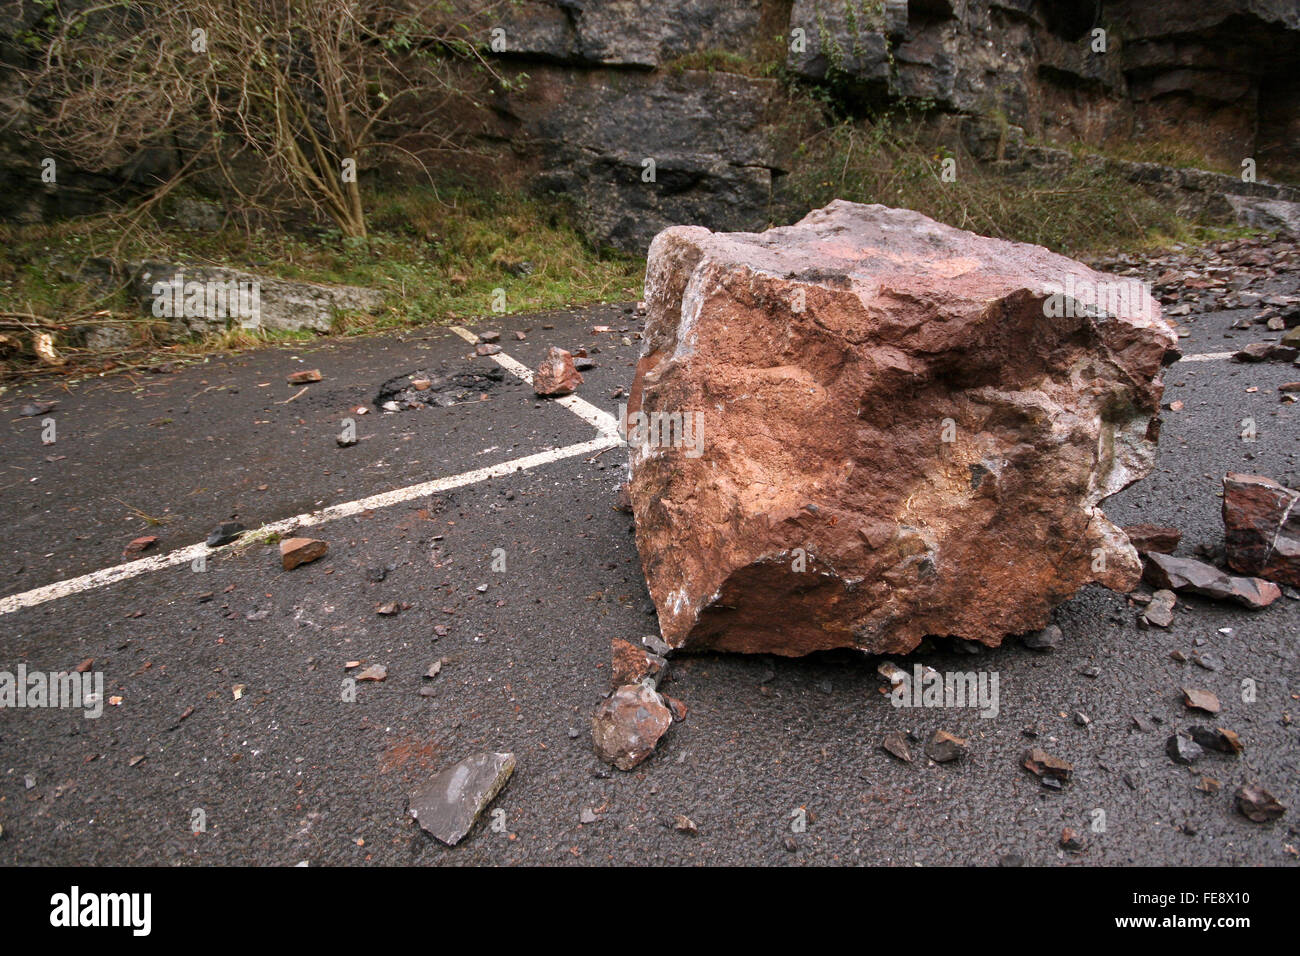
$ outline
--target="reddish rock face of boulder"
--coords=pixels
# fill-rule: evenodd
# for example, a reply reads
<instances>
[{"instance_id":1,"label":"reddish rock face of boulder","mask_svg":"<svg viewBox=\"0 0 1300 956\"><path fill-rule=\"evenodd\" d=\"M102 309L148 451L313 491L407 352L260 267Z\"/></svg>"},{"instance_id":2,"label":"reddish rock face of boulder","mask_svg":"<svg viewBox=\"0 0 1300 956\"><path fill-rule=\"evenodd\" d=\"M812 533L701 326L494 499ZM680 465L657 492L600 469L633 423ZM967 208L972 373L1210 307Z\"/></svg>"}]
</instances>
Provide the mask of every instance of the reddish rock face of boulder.
<instances>
[{"instance_id":1,"label":"reddish rock face of boulder","mask_svg":"<svg viewBox=\"0 0 1300 956\"><path fill-rule=\"evenodd\" d=\"M756 234L716 234L699 227L674 227L655 238L647 265L647 332L626 419L637 542L664 638L671 646L798 655L839 646L877 653L907 652L931 633L998 645L1005 635L1043 627L1053 607L1090 581L1126 591L1138 583L1142 565L1124 533L1105 518L1097 504L1150 471L1154 454L1163 361L1177 339L1140 283L1103 275L1041 248L975 236L908 211L838 201L790 226Z\"/></svg>"},{"instance_id":2,"label":"reddish rock face of boulder","mask_svg":"<svg viewBox=\"0 0 1300 956\"><path fill-rule=\"evenodd\" d=\"M1262 476L1230 473L1225 478L1222 511L1225 528L1225 544L1228 563L1234 570L1300 588L1300 493Z\"/></svg>"}]
</instances>

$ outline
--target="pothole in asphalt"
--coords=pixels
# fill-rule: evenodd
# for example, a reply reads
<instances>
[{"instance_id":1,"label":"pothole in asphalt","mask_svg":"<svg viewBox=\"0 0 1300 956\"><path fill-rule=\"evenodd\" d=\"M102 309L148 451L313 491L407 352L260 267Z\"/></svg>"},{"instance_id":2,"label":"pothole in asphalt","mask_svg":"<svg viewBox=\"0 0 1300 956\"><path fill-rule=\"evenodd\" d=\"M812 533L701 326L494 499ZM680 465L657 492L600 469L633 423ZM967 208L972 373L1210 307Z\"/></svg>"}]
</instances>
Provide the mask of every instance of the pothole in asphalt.
<instances>
[{"instance_id":1,"label":"pothole in asphalt","mask_svg":"<svg viewBox=\"0 0 1300 956\"><path fill-rule=\"evenodd\" d=\"M447 407L465 402L479 401L482 395L502 384L505 373L501 367L449 370L445 362L436 370L418 370L391 378L381 385L373 404L383 411L396 412L414 409L424 406Z\"/></svg>"}]
</instances>

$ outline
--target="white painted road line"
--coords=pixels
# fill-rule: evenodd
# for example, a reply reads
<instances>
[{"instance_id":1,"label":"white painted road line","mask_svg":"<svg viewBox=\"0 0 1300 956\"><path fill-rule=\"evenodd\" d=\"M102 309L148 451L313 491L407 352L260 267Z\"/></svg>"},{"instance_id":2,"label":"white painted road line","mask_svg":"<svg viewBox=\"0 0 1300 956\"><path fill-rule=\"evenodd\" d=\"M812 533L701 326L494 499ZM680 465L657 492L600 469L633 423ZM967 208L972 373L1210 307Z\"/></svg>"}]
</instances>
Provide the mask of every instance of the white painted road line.
<instances>
[{"instance_id":1,"label":"white painted road line","mask_svg":"<svg viewBox=\"0 0 1300 956\"><path fill-rule=\"evenodd\" d=\"M1178 360L1180 362L1190 362L1215 361L1229 359L1236 353L1232 352L1218 352L1216 353L1206 353L1189 355L1185 355Z\"/></svg>"},{"instance_id":2,"label":"white painted road line","mask_svg":"<svg viewBox=\"0 0 1300 956\"><path fill-rule=\"evenodd\" d=\"M575 395L569 395L552 399L592 425L603 434L617 434L617 418ZM489 357L501 366L529 385L533 383L533 372L524 365L503 352L499 352ZM476 334L460 326L451 326L452 331L471 344L479 344L479 339Z\"/></svg>"},{"instance_id":3,"label":"white painted road line","mask_svg":"<svg viewBox=\"0 0 1300 956\"><path fill-rule=\"evenodd\" d=\"M611 431L587 442L549 450L456 475L437 479L269 523L245 534L241 540L275 534L283 534L368 511L389 507L440 492L523 471L561 460L601 451L622 443ZM236 542L213 550L202 543L189 546L164 554L133 561L0 599L0 615L129 579L144 574L191 562L203 555L211 556L239 546Z\"/></svg>"}]
</instances>

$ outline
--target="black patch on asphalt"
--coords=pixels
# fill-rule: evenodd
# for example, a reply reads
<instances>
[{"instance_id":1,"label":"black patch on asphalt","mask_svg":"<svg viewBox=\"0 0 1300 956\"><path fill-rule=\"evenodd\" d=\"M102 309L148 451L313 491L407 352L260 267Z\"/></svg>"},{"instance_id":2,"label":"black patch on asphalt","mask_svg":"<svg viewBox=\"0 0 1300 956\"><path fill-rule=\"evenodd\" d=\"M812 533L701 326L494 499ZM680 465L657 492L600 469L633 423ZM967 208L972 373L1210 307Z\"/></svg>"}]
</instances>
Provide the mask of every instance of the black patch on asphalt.
<instances>
[{"instance_id":1,"label":"black patch on asphalt","mask_svg":"<svg viewBox=\"0 0 1300 956\"><path fill-rule=\"evenodd\" d=\"M448 363L442 362L436 372L420 370L390 378L382 384L373 402L376 407L382 409L389 403L395 403L399 412L424 406L447 407L464 402L477 400L479 395L488 392L503 381L505 371L497 365L482 369L470 369L448 370ZM430 385L422 390L415 387L414 383L426 379Z\"/></svg>"}]
</instances>

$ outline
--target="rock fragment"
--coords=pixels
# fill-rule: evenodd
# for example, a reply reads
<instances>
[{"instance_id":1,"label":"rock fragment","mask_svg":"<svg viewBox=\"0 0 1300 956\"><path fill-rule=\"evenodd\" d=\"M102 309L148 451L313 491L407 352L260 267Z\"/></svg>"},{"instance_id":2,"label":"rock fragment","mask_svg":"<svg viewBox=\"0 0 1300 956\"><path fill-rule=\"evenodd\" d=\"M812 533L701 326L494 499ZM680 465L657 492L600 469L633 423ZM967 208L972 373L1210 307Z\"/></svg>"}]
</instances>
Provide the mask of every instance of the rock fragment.
<instances>
[{"instance_id":1,"label":"rock fragment","mask_svg":"<svg viewBox=\"0 0 1300 956\"><path fill-rule=\"evenodd\" d=\"M615 637L611 642L611 680L614 687L638 683L647 679L657 686L664 673L667 663L664 658L632 643Z\"/></svg>"},{"instance_id":2,"label":"rock fragment","mask_svg":"<svg viewBox=\"0 0 1300 956\"><path fill-rule=\"evenodd\" d=\"M127 555L140 553L156 545L158 540L157 536L150 535L136 538L129 542L123 551L123 556Z\"/></svg>"},{"instance_id":3,"label":"rock fragment","mask_svg":"<svg viewBox=\"0 0 1300 956\"><path fill-rule=\"evenodd\" d=\"M1053 756L1039 748L1033 748L1025 752L1022 758L1022 764L1024 768L1039 778L1053 778L1062 782L1068 781L1073 771L1072 763Z\"/></svg>"},{"instance_id":4,"label":"rock fragment","mask_svg":"<svg viewBox=\"0 0 1300 956\"><path fill-rule=\"evenodd\" d=\"M1278 586L1261 578L1232 576L1208 564L1193 559L1176 557L1153 552L1146 555L1145 579L1152 585L1181 593L1188 592L1219 600L1229 600L1253 610L1265 608L1282 595Z\"/></svg>"},{"instance_id":5,"label":"rock fragment","mask_svg":"<svg viewBox=\"0 0 1300 956\"><path fill-rule=\"evenodd\" d=\"M887 734L881 742L881 748L896 758L906 763L913 763L913 757L906 737L902 732L895 731Z\"/></svg>"},{"instance_id":6,"label":"rock fragment","mask_svg":"<svg viewBox=\"0 0 1300 956\"><path fill-rule=\"evenodd\" d=\"M322 540L299 537L293 537L281 541L279 546L283 570L289 571L303 564L312 562L324 556L328 551L328 544Z\"/></svg>"},{"instance_id":7,"label":"rock fragment","mask_svg":"<svg viewBox=\"0 0 1300 956\"><path fill-rule=\"evenodd\" d=\"M409 798L409 811L421 828L448 846L454 846L469 832L478 817L506 785L516 766L515 756L511 753L489 753L471 756L440 772L425 786L412 793Z\"/></svg>"},{"instance_id":8,"label":"rock fragment","mask_svg":"<svg viewBox=\"0 0 1300 956\"><path fill-rule=\"evenodd\" d=\"M298 371L290 374L286 380L288 384L308 384L322 381L322 373L317 369Z\"/></svg>"},{"instance_id":9,"label":"rock fragment","mask_svg":"<svg viewBox=\"0 0 1300 956\"><path fill-rule=\"evenodd\" d=\"M1186 734L1180 733L1169 736L1166 742L1166 754L1176 763L1182 765L1189 765L1201 758L1204 754L1202 747Z\"/></svg>"},{"instance_id":10,"label":"rock fragment","mask_svg":"<svg viewBox=\"0 0 1300 956\"><path fill-rule=\"evenodd\" d=\"M1166 589L1156 590L1141 613L1140 619L1148 625L1167 628L1172 624L1174 617L1173 613L1176 602L1176 595L1171 591Z\"/></svg>"},{"instance_id":11,"label":"rock fragment","mask_svg":"<svg viewBox=\"0 0 1300 956\"><path fill-rule=\"evenodd\" d=\"M954 761L965 755L968 749L968 741L943 730L937 730L927 742L925 746L925 754L937 763L944 763Z\"/></svg>"},{"instance_id":12,"label":"rock fragment","mask_svg":"<svg viewBox=\"0 0 1300 956\"><path fill-rule=\"evenodd\" d=\"M1215 694L1207 690L1184 687L1182 689L1185 706L1189 709L1201 710L1206 713L1217 714L1221 708L1220 702Z\"/></svg>"},{"instance_id":13,"label":"rock fragment","mask_svg":"<svg viewBox=\"0 0 1300 956\"><path fill-rule=\"evenodd\" d=\"M1225 728L1198 725L1190 728L1190 734L1193 740L1202 748L1221 753L1236 755L1242 752L1243 746L1238 735L1234 732Z\"/></svg>"},{"instance_id":14,"label":"rock fragment","mask_svg":"<svg viewBox=\"0 0 1300 956\"><path fill-rule=\"evenodd\" d=\"M1225 546L1228 565L1235 570L1293 587L1300 587L1300 493L1263 476L1231 473L1223 479L1222 515L1225 527Z\"/></svg>"},{"instance_id":15,"label":"rock fragment","mask_svg":"<svg viewBox=\"0 0 1300 956\"><path fill-rule=\"evenodd\" d=\"M552 346L534 374L533 384L536 394L543 397L554 397L567 395L573 393L579 385L583 383L583 377L575 368L572 355L568 351Z\"/></svg>"},{"instance_id":16,"label":"rock fragment","mask_svg":"<svg viewBox=\"0 0 1300 956\"><path fill-rule=\"evenodd\" d=\"M1059 842L1059 844L1063 849L1073 852L1080 852L1086 848L1086 838L1079 832L1071 828L1067 827L1062 830Z\"/></svg>"},{"instance_id":17,"label":"rock fragment","mask_svg":"<svg viewBox=\"0 0 1300 956\"><path fill-rule=\"evenodd\" d=\"M1181 539L1181 531L1175 528L1148 524L1127 525L1122 529L1140 555L1152 552L1171 554L1177 547Z\"/></svg>"},{"instance_id":18,"label":"rock fragment","mask_svg":"<svg viewBox=\"0 0 1300 956\"><path fill-rule=\"evenodd\" d=\"M210 548L217 548L236 540L246 529L241 523L233 521L220 523L210 531L206 539L206 546Z\"/></svg>"},{"instance_id":19,"label":"rock fragment","mask_svg":"<svg viewBox=\"0 0 1300 956\"><path fill-rule=\"evenodd\" d=\"M1021 635L1021 642L1026 648L1037 651L1050 651L1055 649L1060 643L1063 638L1063 633L1060 627L1053 623L1044 628Z\"/></svg>"},{"instance_id":20,"label":"rock fragment","mask_svg":"<svg viewBox=\"0 0 1300 956\"><path fill-rule=\"evenodd\" d=\"M1267 823L1279 818L1284 814L1287 808L1267 790L1256 783L1249 783L1236 790L1235 801L1239 812L1253 822L1260 823Z\"/></svg>"},{"instance_id":21,"label":"rock fragment","mask_svg":"<svg viewBox=\"0 0 1300 956\"><path fill-rule=\"evenodd\" d=\"M621 687L599 705L592 719L592 733L597 755L604 761L621 770L630 770L650 757L659 741L672 723L672 715L660 696L654 689L644 684L632 684Z\"/></svg>"}]
</instances>

